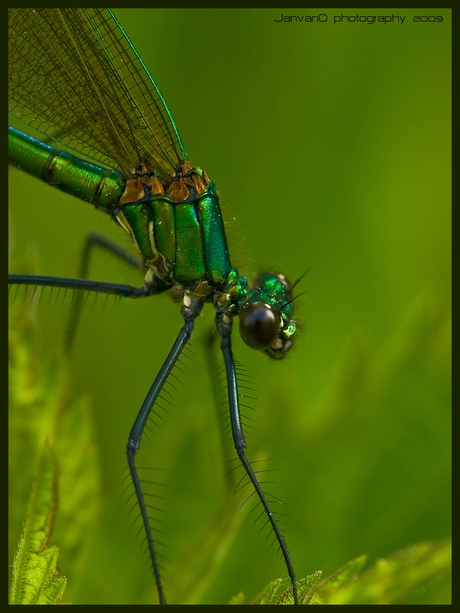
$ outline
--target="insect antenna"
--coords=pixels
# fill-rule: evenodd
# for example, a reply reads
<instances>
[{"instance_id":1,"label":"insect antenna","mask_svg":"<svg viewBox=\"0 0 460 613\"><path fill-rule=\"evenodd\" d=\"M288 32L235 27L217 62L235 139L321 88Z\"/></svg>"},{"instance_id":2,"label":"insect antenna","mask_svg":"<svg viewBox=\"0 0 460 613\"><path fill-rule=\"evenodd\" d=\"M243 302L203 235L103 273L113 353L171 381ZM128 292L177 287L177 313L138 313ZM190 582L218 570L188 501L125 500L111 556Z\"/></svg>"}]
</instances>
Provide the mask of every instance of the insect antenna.
<instances>
[{"instance_id":1,"label":"insect antenna","mask_svg":"<svg viewBox=\"0 0 460 613\"><path fill-rule=\"evenodd\" d=\"M291 286L290 284L289 291L292 291L297 284L302 280L311 269L309 267Z\"/></svg>"}]
</instances>

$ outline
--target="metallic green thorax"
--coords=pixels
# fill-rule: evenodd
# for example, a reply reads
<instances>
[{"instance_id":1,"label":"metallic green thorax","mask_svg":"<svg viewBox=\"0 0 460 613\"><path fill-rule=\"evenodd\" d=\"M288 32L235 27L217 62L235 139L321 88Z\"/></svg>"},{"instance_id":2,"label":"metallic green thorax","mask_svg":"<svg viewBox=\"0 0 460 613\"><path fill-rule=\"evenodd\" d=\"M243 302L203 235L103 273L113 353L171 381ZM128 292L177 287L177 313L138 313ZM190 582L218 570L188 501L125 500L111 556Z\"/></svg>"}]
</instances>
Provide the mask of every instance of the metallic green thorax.
<instances>
[{"instance_id":1,"label":"metallic green thorax","mask_svg":"<svg viewBox=\"0 0 460 613\"><path fill-rule=\"evenodd\" d=\"M148 200L122 206L116 216L117 221L131 236L135 244L146 261L153 266L162 257L165 261L165 268L174 282L186 288L192 288L200 281L205 279L213 285L223 283L231 268L218 195L212 182L203 194L196 196L193 200L181 202L173 202L166 194L151 196Z\"/></svg>"}]
</instances>

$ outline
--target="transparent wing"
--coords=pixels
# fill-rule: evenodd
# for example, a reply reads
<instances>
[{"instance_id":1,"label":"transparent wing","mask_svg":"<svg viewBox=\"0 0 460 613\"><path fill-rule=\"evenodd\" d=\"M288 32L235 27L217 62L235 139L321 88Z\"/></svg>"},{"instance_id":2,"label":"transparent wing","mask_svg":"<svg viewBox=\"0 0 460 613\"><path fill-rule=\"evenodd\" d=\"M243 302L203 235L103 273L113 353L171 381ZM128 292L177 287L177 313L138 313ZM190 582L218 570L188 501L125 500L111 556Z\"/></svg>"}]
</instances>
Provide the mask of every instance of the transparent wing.
<instances>
[{"instance_id":1,"label":"transparent wing","mask_svg":"<svg viewBox=\"0 0 460 613\"><path fill-rule=\"evenodd\" d=\"M107 9L9 9L9 111L28 125L64 147L103 165L118 169L128 176L138 162L144 162L149 170L155 171L167 181L179 163L186 157L179 135L168 109L156 85L112 13Z\"/></svg>"}]
</instances>

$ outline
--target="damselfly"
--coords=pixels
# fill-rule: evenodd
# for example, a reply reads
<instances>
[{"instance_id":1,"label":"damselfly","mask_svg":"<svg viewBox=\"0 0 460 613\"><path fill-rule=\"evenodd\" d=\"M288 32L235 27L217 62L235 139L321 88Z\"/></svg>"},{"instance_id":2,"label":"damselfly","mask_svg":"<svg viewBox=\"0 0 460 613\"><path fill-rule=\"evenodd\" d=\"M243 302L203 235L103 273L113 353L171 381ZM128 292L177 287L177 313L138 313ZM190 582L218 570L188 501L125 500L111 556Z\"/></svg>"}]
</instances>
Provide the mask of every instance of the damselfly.
<instances>
[{"instance_id":1,"label":"damselfly","mask_svg":"<svg viewBox=\"0 0 460 613\"><path fill-rule=\"evenodd\" d=\"M216 187L202 168L190 164L171 115L155 83L111 11L106 9L9 9L9 110L12 115L43 135L40 141L9 126L9 156L12 164L56 187L92 204L128 233L138 253L135 257L107 239L94 234L88 237L79 279L10 274L9 283L76 290L140 299L168 291L180 305L184 322L165 361L147 394L129 435L127 450L128 465L142 519L160 603L166 602L147 502L135 460L147 421L155 412L156 401L192 334L195 320L206 303L212 303L224 365L232 436L237 455L251 483L283 556L297 604L295 575L288 551L274 514L246 455L246 443L240 411L240 392L231 343L233 317L239 316L239 332L247 346L280 360L292 346L297 327L293 313L293 287L282 274L270 271L259 275L252 285L231 264ZM87 280L89 258L95 247L106 249L144 272L143 287ZM81 304L77 300L66 341L68 352L72 346Z\"/></svg>"}]
</instances>

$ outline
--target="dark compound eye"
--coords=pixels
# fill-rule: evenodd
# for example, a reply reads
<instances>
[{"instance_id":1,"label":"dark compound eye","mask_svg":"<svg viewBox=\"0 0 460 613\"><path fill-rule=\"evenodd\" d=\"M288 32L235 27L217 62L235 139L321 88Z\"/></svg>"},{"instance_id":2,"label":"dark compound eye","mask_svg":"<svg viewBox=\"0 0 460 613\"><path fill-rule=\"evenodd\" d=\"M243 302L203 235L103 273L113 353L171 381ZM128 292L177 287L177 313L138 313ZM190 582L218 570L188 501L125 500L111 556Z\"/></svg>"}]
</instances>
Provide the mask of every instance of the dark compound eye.
<instances>
[{"instance_id":1,"label":"dark compound eye","mask_svg":"<svg viewBox=\"0 0 460 613\"><path fill-rule=\"evenodd\" d=\"M239 328L241 336L244 342L250 347L257 350L264 350L271 346L278 336L279 326L279 317L275 309L270 305L262 301L258 301L249 304L241 313L239 321Z\"/></svg>"}]
</instances>

